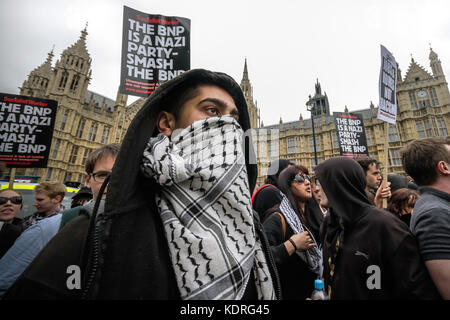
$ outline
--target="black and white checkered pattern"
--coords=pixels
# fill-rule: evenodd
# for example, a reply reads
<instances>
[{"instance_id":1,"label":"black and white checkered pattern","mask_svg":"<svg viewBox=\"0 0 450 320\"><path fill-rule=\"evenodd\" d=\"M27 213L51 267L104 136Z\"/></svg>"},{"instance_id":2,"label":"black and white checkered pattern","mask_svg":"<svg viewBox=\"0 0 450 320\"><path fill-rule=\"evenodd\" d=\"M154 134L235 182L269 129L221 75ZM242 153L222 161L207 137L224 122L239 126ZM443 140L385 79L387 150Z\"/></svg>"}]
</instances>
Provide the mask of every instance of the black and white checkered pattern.
<instances>
[{"instance_id":1,"label":"black and white checkered pattern","mask_svg":"<svg viewBox=\"0 0 450 320\"><path fill-rule=\"evenodd\" d=\"M259 299L275 299L275 294L269 269L258 237L255 231L248 181L241 143L243 132L239 125L232 117L224 116L205 119L197 121L190 126L172 135L172 140L161 134L155 138L151 138L144 153L142 169L147 176L155 178L162 187L162 194L157 198L174 269L182 299L241 299L253 270Z\"/></svg>"},{"instance_id":2,"label":"black and white checkered pattern","mask_svg":"<svg viewBox=\"0 0 450 320\"><path fill-rule=\"evenodd\" d=\"M280 210L289 225L296 234L303 233L301 232L307 231L314 242L316 246L306 250L305 251L297 250L296 253L298 255L308 264L310 270L316 273L320 278L323 272L322 257L322 252L317 243L311 231L309 231L307 227L303 225L298 216L294 210L291 206L287 197L284 194L280 206Z\"/></svg>"}]
</instances>

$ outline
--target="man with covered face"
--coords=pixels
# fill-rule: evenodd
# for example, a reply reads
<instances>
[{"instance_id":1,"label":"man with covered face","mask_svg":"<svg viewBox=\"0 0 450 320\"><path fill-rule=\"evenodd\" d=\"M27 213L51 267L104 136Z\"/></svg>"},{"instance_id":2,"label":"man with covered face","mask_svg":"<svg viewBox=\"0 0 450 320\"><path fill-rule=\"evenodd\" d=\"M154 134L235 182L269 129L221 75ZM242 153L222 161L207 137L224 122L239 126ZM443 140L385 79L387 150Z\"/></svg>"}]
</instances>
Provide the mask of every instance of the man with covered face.
<instances>
[{"instance_id":1,"label":"man with covered face","mask_svg":"<svg viewBox=\"0 0 450 320\"><path fill-rule=\"evenodd\" d=\"M129 127L110 177L104 212L97 215L95 209L88 232L79 241L87 240L80 256L86 258L81 261L83 280L80 290L75 294L50 282L41 284L43 290L55 297L104 299L280 299L279 279L261 224L251 208L251 193L256 183L257 169L252 153L251 144L243 144L243 133L251 127L246 102L239 85L226 74L198 69L189 71L163 84L150 96ZM66 234L77 225L76 221L65 227ZM59 243L70 240L59 239Z\"/></svg>"},{"instance_id":2,"label":"man with covered face","mask_svg":"<svg viewBox=\"0 0 450 320\"><path fill-rule=\"evenodd\" d=\"M331 299L337 300L351 299L438 299L439 295L421 259L416 241L406 225L391 213L376 207L370 203L365 192L366 182L365 172L355 160L345 157L336 157L325 161L316 167L315 171L319 188L321 205L329 208L329 213L324 221L321 232L323 248L324 275L326 288Z\"/></svg>"}]
</instances>

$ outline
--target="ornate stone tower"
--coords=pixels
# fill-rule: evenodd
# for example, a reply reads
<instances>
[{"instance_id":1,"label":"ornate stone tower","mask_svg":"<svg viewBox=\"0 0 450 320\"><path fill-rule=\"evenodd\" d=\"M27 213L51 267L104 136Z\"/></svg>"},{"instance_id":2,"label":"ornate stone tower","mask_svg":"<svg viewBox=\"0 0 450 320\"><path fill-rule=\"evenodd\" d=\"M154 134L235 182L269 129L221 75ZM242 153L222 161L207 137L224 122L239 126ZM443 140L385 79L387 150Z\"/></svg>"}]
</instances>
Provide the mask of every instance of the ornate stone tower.
<instances>
[{"instance_id":1,"label":"ornate stone tower","mask_svg":"<svg viewBox=\"0 0 450 320\"><path fill-rule=\"evenodd\" d=\"M54 68L54 75L53 80L48 89L48 94L59 96L64 96L68 98L83 101L85 100L88 85L91 79L91 59L86 46L87 26L81 31L81 35L77 42L62 52L60 60L57 61Z\"/></svg>"},{"instance_id":2,"label":"ornate stone tower","mask_svg":"<svg viewBox=\"0 0 450 320\"><path fill-rule=\"evenodd\" d=\"M436 136L447 136L450 125L450 96L448 87L441 63L435 51L430 47L429 60L432 73L429 72L412 58L404 79L398 82L397 88L398 110L398 121L397 126L401 136L405 137L405 143L413 139Z\"/></svg>"},{"instance_id":3,"label":"ornate stone tower","mask_svg":"<svg viewBox=\"0 0 450 320\"><path fill-rule=\"evenodd\" d=\"M247 59L245 59L245 61L243 75L240 85L245 97L249 112L251 128L258 128L260 125L259 121L260 119L259 110L253 99L253 93L252 86L249 79L248 75L247 64Z\"/></svg>"},{"instance_id":4,"label":"ornate stone tower","mask_svg":"<svg viewBox=\"0 0 450 320\"><path fill-rule=\"evenodd\" d=\"M326 115L330 115L330 111L328 98L325 91L322 95L321 86L317 78L317 81L315 85L315 93L313 97L309 96L309 101L305 104L313 106L313 110L312 112L313 116Z\"/></svg>"},{"instance_id":5,"label":"ornate stone tower","mask_svg":"<svg viewBox=\"0 0 450 320\"><path fill-rule=\"evenodd\" d=\"M113 142L119 142L128 125L123 116L126 112L127 95L118 94L116 101L91 91L87 90L91 77L91 59L86 46L87 27L85 27L77 41L63 51L60 58L52 69L53 51L49 53L47 60L40 66L33 70L24 82L20 94L55 100L58 104L52 142L47 168L20 169L16 173L36 177L39 181L52 180L63 182L69 181L83 183L84 168L88 155L94 150L102 145Z\"/></svg>"},{"instance_id":6,"label":"ornate stone tower","mask_svg":"<svg viewBox=\"0 0 450 320\"><path fill-rule=\"evenodd\" d=\"M434 52L432 48L430 46L430 55L429 53L430 66L432 70L434 78L435 77L443 77L445 78L442 67L441 62L438 58L438 55Z\"/></svg>"}]
</instances>

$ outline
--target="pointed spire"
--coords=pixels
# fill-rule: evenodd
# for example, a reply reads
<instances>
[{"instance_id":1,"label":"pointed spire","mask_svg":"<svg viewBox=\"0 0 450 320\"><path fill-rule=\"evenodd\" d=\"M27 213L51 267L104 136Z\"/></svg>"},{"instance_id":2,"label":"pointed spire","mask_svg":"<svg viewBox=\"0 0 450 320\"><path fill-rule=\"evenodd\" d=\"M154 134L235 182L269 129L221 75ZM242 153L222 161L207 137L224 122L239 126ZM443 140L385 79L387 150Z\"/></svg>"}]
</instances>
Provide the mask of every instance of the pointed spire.
<instances>
[{"instance_id":1,"label":"pointed spire","mask_svg":"<svg viewBox=\"0 0 450 320\"><path fill-rule=\"evenodd\" d=\"M247 58L245 57L244 69L243 73L243 77L242 81L249 81L248 75L247 62Z\"/></svg>"},{"instance_id":2,"label":"pointed spire","mask_svg":"<svg viewBox=\"0 0 450 320\"><path fill-rule=\"evenodd\" d=\"M279 123L282 124L283 123L281 115L280 114L280 119Z\"/></svg>"},{"instance_id":3,"label":"pointed spire","mask_svg":"<svg viewBox=\"0 0 450 320\"><path fill-rule=\"evenodd\" d=\"M52 63L51 62L52 58L53 60L54 55L53 50L54 52L55 45L53 45L52 49L48 54L48 56L46 62Z\"/></svg>"},{"instance_id":4,"label":"pointed spire","mask_svg":"<svg viewBox=\"0 0 450 320\"><path fill-rule=\"evenodd\" d=\"M374 105L372 101L370 101L370 109L373 109L374 107Z\"/></svg>"},{"instance_id":5,"label":"pointed spire","mask_svg":"<svg viewBox=\"0 0 450 320\"><path fill-rule=\"evenodd\" d=\"M89 58L89 54L87 50L86 41L86 37L88 33L87 30L88 23L87 22L85 28L81 31L81 35L77 42L75 43L65 50L64 49L63 55L66 54L74 54L85 58Z\"/></svg>"},{"instance_id":6,"label":"pointed spire","mask_svg":"<svg viewBox=\"0 0 450 320\"><path fill-rule=\"evenodd\" d=\"M32 75L36 75L44 77L49 79L51 77L52 71L52 59L54 56L53 52L54 48L54 45L52 49L50 52L49 51L46 61L36 68L29 74Z\"/></svg>"},{"instance_id":7,"label":"pointed spire","mask_svg":"<svg viewBox=\"0 0 450 320\"><path fill-rule=\"evenodd\" d=\"M242 90L247 101L247 103L252 105L254 104L253 100L253 96L252 87L248 76L247 59L246 57L245 59L244 66L243 77L241 81L240 86Z\"/></svg>"},{"instance_id":8,"label":"pointed spire","mask_svg":"<svg viewBox=\"0 0 450 320\"><path fill-rule=\"evenodd\" d=\"M86 37L88 33L87 34L87 29L88 23L87 21L85 27L81 32L81 38L85 40L86 40Z\"/></svg>"},{"instance_id":9,"label":"pointed spire","mask_svg":"<svg viewBox=\"0 0 450 320\"><path fill-rule=\"evenodd\" d=\"M397 83L399 83L399 84L403 82L401 71L401 70L398 63L396 63L397 67Z\"/></svg>"},{"instance_id":10,"label":"pointed spire","mask_svg":"<svg viewBox=\"0 0 450 320\"><path fill-rule=\"evenodd\" d=\"M432 63L433 61L434 60L438 60L438 56L433 50L431 46L431 42L429 45L430 45L430 50L429 59Z\"/></svg>"},{"instance_id":11,"label":"pointed spire","mask_svg":"<svg viewBox=\"0 0 450 320\"><path fill-rule=\"evenodd\" d=\"M316 93L317 94L321 95L321 86L318 80L318 78L315 80L317 80L315 85L315 89Z\"/></svg>"},{"instance_id":12,"label":"pointed spire","mask_svg":"<svg viewBox=\"0 0 450 320\"><path fill-rule=\"evenodd\" d=\"M437 54L433 50L430 42L430 55L429 53L430 66L432 70L434 76L440 76L444 75L442 67L441 62L439 59Z\"/></svg>"},{"instance_id":13,"label":"pointed spire","mask_svg":"<svg viewBox=\"0 0 450 320\"><path fill-rule=\"evenodd\" d=\"M347 107L345 104L344 112L347 113L349 112Z\"/></svg>"}]
</instances>

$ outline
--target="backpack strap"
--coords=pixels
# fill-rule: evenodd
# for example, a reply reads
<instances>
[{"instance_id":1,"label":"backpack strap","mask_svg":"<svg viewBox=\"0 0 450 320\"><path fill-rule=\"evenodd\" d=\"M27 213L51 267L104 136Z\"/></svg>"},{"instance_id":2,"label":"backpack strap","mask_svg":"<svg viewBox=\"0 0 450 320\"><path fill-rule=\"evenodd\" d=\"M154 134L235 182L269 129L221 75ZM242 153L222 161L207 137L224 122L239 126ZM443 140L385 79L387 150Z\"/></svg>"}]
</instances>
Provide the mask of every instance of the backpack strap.
<instances>
[{"instance_id":1,"label":"backpack strap","mask_svg":"<svg viewBox=\"0 0 450 320\"><path fill-rule=\"evenodd\" d=\"M270 184L264 184L266 185L262 185L253 195L251 199L252 203L252 208L254 205L254 201L257 194L263 189L270 186L276 187L274 185Z\"/></svg>"},{"instance_id":2,"label":"backpack strap","mask_svg":"<svg viewBox=\"0 0 450 320\"><path fill-rule=\"evenodd\" d=\"M281 220L283 233L283 239L287 238L286 237L286 224L284 216L279 212L277 212L273 213L279 215Z\"/></svg>"}]
</instances>

